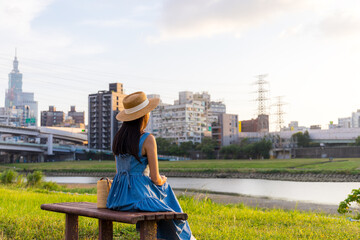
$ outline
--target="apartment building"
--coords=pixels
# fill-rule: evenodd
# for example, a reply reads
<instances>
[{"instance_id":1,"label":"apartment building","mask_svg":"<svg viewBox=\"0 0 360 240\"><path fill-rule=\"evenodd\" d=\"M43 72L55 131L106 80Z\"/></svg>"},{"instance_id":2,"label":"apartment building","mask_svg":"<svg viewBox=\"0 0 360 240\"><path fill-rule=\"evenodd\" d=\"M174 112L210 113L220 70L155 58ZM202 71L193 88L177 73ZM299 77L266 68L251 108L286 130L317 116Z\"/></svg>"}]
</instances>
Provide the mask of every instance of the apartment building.
<instances>
[{"instance_id":1,"label":"apartment building","mask_svg":"<svg viewBox=\"0 0 360 240\"><path fill-rule=\"evenodd\" d=\"M166 104L160 101L160 103L151 113L147 131L151 132L156 137L160 137L168 139L179 144L183 142L191 141L200 143L204 133L206 130L206 122L205 105L204 101L194 100L193 92L185 91L179 93L179 99L174 101L174 105ZM153 97L160 98L160 95L148 95L149 99Z\"/></svg>"},{"instance_id":2,"label":"apartment building","mask_svg":"<svg viewBox=\"0 0 360 240\"><path fill-rule=\"evenodd\" d=\"M237 143L239 138L238 120L238 116L239 115L222 113L218 115L218 122L212 124L212 138L216 140L217 141L219 146L225 146Z\"/></svg>"},{"instance_id":3,"label":"apartment building","mask_svg":"<svg viewBox=\"0 0 360 240\"><path fill-rule=\"evenodd\" d=\"M255 119L247 120L240 121L239 123L241 126L241 132L269 132L269 116L267 115L257 115L259 116Z\"/></svg>"},{"instance_id":4,"label":"apartment building","mask_svg":"<svg viewBox=\"0 0 360 240\"><path fill-rule=\"evenodd\" d=\"M76 107L75 106L71 106L70 109L70 111L68 111L68 117L71 117L73 120L75 124L84 124L85 122L85 111L79 112L76 111Z\"/></svg>"},{"instance_id":5,"label":"apartment building","mask_svg":"<svg viewBox=\"0 0 360 240\"><path fill-rule=\"evenodd\" d=\"M124 94L123 84L119 83L109 83L109 90L102 90L88 96L88 146L92 149L111 150L112 146L112 141L116 133L121 126L121 122L116 120L116 115L124 109L122 103L123 98L127 95Z\"/></svg>"},{"instance_id":6,"label":"apartment building","mask_svg":"<svg viewBox=\"0 0 360 240\"><path fill-rule=\"evenodd\" d=\"M56 111L56 107L54 106L49 106L49 110L47 111L41 111L41 126L48 126L48 127L60 125L64 122L65 117L65 113L62 111Z\"/></svg>"},{"instance_id":7,"label":"apartment building","mask_svg":"<svg viewBox=\"0 0 360 240\"><path fill-rule=\"evenodd\" d=\"M203 132L206 130L205 115L205 109L202 105L200 101L192 101L191 103L163 106L162 113L161 134L160 132L161 137L168 139L179 144L182 142L186 142L191 141L200 143L201 141Z\"/></svg>"}]
</instances>

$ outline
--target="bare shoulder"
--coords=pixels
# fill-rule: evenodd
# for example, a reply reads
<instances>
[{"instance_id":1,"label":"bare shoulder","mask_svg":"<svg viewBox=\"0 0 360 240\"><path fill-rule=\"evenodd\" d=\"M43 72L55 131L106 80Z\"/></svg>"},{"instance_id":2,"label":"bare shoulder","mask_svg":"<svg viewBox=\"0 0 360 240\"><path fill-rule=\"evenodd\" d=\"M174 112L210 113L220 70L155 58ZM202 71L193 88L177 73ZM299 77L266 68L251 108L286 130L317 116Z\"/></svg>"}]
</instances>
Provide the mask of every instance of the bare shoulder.
<instances>
[{"instance_id":1,"label":"bare shoulder","mask_svg":"<svg viewBox=\"0 0 360 240\"><path fill-rule=\"evenodd\" d=\"M144 144L144 146L151 146L156 145L156 141L155 137L151 134L148 134L150 135L145 139Z\"/></svg>"}]
</instances>

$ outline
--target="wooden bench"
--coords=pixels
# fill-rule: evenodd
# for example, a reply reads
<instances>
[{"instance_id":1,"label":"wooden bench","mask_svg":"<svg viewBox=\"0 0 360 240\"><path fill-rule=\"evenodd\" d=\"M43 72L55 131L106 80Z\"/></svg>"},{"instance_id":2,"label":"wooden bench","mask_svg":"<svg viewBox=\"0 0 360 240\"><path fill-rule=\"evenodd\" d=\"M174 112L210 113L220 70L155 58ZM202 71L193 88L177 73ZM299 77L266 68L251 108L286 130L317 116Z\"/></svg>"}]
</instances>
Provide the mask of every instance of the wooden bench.
<instances>
[{"instance_id":1,"label":"wooden bench","mask_svg":"<svg viewBox=\"0 0 360 240\"><path fill-rule=\"evenodd\" d=\"M78 216L90 217L99 219L99 239L104 240L113 239L113 221L131 224L140 223L140 240L155 240L157 233L157 221L165 219L166 220L176 219L179 220L186 220L188 216L186 213L165 212L124 212L105 209L97 209L96 203L84 202L64 202L66 203L42 204L40 209L57 212L66 213L65 230L65 240L77 240L79 236L78 231Z\"/></svg>"}]
</instances>

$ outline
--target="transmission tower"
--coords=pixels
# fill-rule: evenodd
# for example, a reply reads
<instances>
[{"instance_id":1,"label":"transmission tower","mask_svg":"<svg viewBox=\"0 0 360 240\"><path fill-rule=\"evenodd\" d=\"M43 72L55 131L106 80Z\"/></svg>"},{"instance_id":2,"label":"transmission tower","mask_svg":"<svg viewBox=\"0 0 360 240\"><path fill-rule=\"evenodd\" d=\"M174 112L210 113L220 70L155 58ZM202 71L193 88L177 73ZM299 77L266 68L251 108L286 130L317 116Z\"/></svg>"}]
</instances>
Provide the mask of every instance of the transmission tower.
<instances>
[{"instance_id":1,"label":"transmission tower","mask_svg":"<svg viewBox=\"0 0 360 240\"><path fill-rule=\"evenodd\" d=\"M267 74L261 74L263 75L258 75L256 76L257 80L256 79L255 83L258 87L256 100L258 103L257 115L266 115L267 113L267 109L266 104L268 99L267 94L270 91L267 89L268 81L265 80L266 76L267 78Z\"/></svg>"},{"instance_id":2,"label":"transmission tower","mask_svg":"<svg viewBox=\"0 0 360 240\"><path fill-rule=\"evenodd\" d=\"M277 119L276 120L276 130L280 131L281 129L284 125L284 121L283 117L285 113L283 110L283 106L287 104L283 102L283 96L277 96L276 99L276 103L272 105L276 107L275 115Z\"/></svg>"}]
</instances>

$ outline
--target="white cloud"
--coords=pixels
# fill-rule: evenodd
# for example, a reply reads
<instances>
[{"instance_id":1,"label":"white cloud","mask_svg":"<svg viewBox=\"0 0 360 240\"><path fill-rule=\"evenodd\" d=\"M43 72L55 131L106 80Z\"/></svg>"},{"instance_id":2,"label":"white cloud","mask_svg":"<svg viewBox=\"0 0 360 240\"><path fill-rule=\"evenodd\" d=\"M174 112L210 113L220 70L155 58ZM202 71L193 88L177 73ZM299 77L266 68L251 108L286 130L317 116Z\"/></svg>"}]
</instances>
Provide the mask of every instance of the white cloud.
<instances>
[{"instance_id":1,"label":"white cloud","mask_svg":"<svg viewBox=\"0 0 360 240\"><path fill-rule=\"evenodd\" d=\"M102 27L110 27L108 28L117 27L123 28L128 27L143 27L148 25L146 22L138 21L130 19L122 18L124 19L105 20L86 20L79 23L81 25L87 26Z\"/></svg>"},{"instance_id":2,"label":"white cloud","mask_svg":"<svg viewBox=\"0 0 360 240\"><path fill-rule=\"evenodd\" d=\"M289 27L284 30L280 33L278 37L281 39L286 39L292 37L297 37L302 36L311 32L313 32L314 29L312 25L308 24L303 24L301 23L294 26Z\"/></svg>"},{"instance_id":3,"label":"white cloud","mask_svg":"<svg viewBox=\"0 0 360 240\"><path fill-rule=\"evenodd\" d=\"M166 1L163 7L162 16L159 24L160 32L158 36L152 36L148 39L153 42L179 38L191 38L203 36L211 36L224 33L231 33L238 36L250 28L258 26L290 12L302 10L310 5L309 1L287 0L275 0L271 1L265 0L199 0L195 1L191 0L184 0L180 1Z\"/></svg>"},{"instance_id":4,"label":"white cloud","mask_svg":"<svg viewBox=\"0 0 360 240\"><path fill-rule=\"evenodd\" d=\"M39 15L53 0L10 0L12 1L4 0L0 0L0 29L5 29L8 31L12 31L20 35L25 34L31 30L31 21Z\"/></svg>"},{"instance_id":5,"label":"white cloud","mask_svg":"<svg viewBox=\"0 0 360 240\"><path fill-rule=\"evenodd\" d=\"M360 36L360 17L352 10L347 9L347 10L329 10L322 14L318 13L319 17L311 20L306 23L302 23L289 27L281 32L279 35L279 38L284 39L292 37L310 36L320 38L318 39L333 40L343 40L347 41L350 40L357 41Z\"/></svg>"},{"instance_id":6,"label":"white cloud","mask_svg":"<svg viewBox=\"0 0 360 240\"><path fill-rule=\"evenodd\" d=\"M319 30L325 37L344 38L358 36L360 36L360 19L359 14L348 10L346 11L339 11L333 12L329 14L322 19L318 25Z\"/></svg>"}]
</instances>

